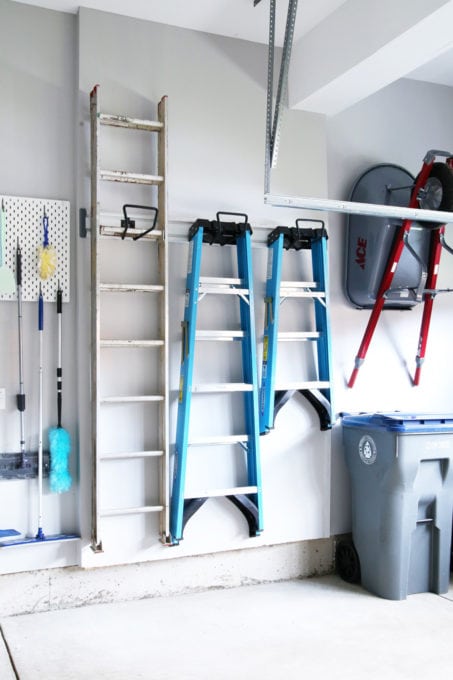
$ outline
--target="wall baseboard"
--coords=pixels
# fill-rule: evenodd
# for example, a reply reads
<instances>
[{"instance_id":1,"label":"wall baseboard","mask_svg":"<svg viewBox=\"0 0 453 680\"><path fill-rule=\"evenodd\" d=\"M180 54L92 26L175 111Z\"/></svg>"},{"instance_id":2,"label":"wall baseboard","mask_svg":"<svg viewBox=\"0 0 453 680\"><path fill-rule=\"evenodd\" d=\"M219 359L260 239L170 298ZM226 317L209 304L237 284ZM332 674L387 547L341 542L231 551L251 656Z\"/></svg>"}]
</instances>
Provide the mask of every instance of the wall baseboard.
<instances>
[{"instance_id":1,"label":"wall baseboard","mask_svg":"<svg viewBox=\"0 0 453 680\"><path fill-rule=\"evenodd\" d=\"M72 567L0 575L0 612L2 617L98 604L167 596L200 591L216 588L220 589L313 576L331 573L333 566L333 538L329 538L184 558L110 567L87 569Z\"/></svg>"}]
</instances>

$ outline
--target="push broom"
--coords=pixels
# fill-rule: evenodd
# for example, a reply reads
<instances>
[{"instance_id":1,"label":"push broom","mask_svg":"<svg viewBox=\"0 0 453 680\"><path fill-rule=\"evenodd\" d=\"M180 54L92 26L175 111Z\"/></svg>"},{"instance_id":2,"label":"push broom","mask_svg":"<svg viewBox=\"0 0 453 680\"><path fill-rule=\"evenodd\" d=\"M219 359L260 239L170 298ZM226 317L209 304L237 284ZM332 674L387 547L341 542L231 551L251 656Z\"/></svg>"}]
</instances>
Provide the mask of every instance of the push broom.
<instances>
[{"instance_id":1,"label":"push broom","mask_svg":"<svg viewBox=\"0 0 453 680\"><path fill-rule=\"evenodd\" d=\"M69 490L71 486L72 482L71 476L68 467L68 462L71 446L70 435L62 426L62 314L62 290L58 281L57 300L58 338L57 388L57 427L51 428L49 432L50 452L50 490L55 493L61 493Z\"/></svg>"}]
</instances>

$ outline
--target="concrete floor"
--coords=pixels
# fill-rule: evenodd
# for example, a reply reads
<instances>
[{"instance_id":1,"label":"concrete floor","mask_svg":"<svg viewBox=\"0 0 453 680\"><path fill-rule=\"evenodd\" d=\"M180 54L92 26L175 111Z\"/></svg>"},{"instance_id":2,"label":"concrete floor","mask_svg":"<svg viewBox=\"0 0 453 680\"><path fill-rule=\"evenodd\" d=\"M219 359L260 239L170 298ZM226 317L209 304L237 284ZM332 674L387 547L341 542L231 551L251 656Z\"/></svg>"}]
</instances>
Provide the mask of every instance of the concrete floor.
<instances>
[{"instance_id":1,"label":"concrete floor","mask_svg":"<svg viewBox=\"0 0 453 680\"><path fill-rule=\"evenodd\" d=\"M123 603L98 605L0 619L3 638L0 642L0 680L103 680L294 680L321 678L356 680L449 679L453 677L453 586L445 597L427 593L412 595L403 601L389 601L369 594L360 587L346 584L335 576L314 578Z\"/></svg>"}]
</instances>

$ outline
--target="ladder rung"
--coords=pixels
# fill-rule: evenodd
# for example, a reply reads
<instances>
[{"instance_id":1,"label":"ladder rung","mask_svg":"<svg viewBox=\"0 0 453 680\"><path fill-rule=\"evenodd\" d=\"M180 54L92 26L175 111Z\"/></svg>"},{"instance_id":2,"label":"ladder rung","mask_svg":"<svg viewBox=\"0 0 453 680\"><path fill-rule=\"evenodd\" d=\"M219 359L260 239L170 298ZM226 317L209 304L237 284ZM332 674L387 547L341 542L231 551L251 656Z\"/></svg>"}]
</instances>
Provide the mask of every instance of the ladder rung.
<instances>
[{"instance_id":1,"label":"ladder rung","mask_svg":"<svg viewBox=\"0 0 453 680\"><path fill-rule=\"evenodd\" d=\"M220 285L234 285L239 286L243 285L243 280L239 278L220 277L216 277L200 276L199 281L200 284L204 284L215 285L219 284Z\"/></svg>"},{"instance_id":2,"label":"ladder rung","mask_svg":"<svg viewBox=\"0 0 453 680\"><path fill-rule=\"evenodd\" d=\"M240 435L236 435L216 436L200 437L196 438L190 440L189 445L192 446L199 446L220 445L224 444L227 445L231 444L244 443L248 442L248 435L244 434Z\"/></svg>"},{"instance_id":3,"label":"ladder rung","mask_svg":"<svg viewBox=\"0 0 453 680\"><path fill-rule=\"evenodd\" d=\"M202 490L198 493L190 493L190 495L185 496L185 499L203 498L216 497L223 497L233 495L242 495L256 493L258 492L258 486L245 486L243 487L236 487L220 489L208 490Z\"/></svg>"},{"instance_id":4,"label":"ladder rung","mask_svg":"<svg viewBox=\"0 0 453 680\"><path fill-rule=\"evenodd\" d=\"M123 237L124 229L121 227L116 226L100 225L100 234L104 237ZM162 236L162 230L153 230L141 238L149 240L156 240ZM146 231L145 227L144 229L129 228L123 238L129 239L133 238L141 233L141 231Z\"/></svg>"},{"instance_id":5,"label":"ladder rung","mask_svg":"<svg viewBox=\"0 0 453 680\"><path fill-rule=\"evenodd\" d=\"M288 289L284 289L280 288L280 298L308 298L315 299L313 298L324 299L325 297L325 292L317 291L306 290Z\"/></svg>"},{"instance_id":6,"label":"ladder rung","mask_svg":"<svg viewBox=\"0 0 453 680\"><path fill-rule=\"evenodd\" d=\"M296 341L315 340L321 338L321 333L316 331L300 332L298 331L292 332L279 332L277 337L279 341Z\"/></svg>"},{"instance_id":7,"label":"ladder rung","mask_svg":"<svg viewBox=\"0 0 453 680\"><path fill-rule=\"evenodd\" d=\"M232 287L228 285L222 284L200 284L199 289L199 294L203 293L206 294L212 294L235 295L246 295L250 292L248 288L238 288Z\"/></svg>"},{"instance_id":8,"label":"ladder rung","mask_svg":"<svg viewBox=\"0 0 453 680\"><path fill-rule=\"evenodd\" d=\"M100 347L119 348L146 348L159 347L164 345L164 340L100 340Z\"/></svg>"},{"instance_id":9,"label":"ladder rung","mask_svg":"<svg viewBox=\"0 0 453 680\"><path fill-rule=\"evenodd\" d=\"M113 114L105 114L101 113L99 116L100 123L103 125L126 128L157 132L163 129L163 124L156 121L151 121L126 117Z\"/></svg>"},{"instance_id":10,"label":"ladder rung","mask_svg":"<svg viewBox=\"0 0 453 680\"><path fill-rule=\"evenodd\" d=\"M128 172L127 171L107 170L100 170L100 176L102 180L129 183L148 185L158 185L163 183L164 179L163 176Z\"/></svg>"},{"instance_id":11,"label":"ladder rung","mask_svg":"<svg viewBox=\"0 0 453 680\"><path fill-rule=\"evenodd\" d=\"M100 283L100 290L103 292L144 292L149 293L161 292L165 289L163 285L129 284Z\"/></svg>"},{"instance_id":12,"label":"ladder rung","mask_svg":"<svg viewBox=\"0 0 453 680\"><path fill-rule=\"evenodd\" d=\"M101 403L122 403L145 402L159 402L164 400L164 397L161 395L139 395L137 396L122 396L102 397L100 400Z\"/></svg>"},{"instance_id":13,"label":"ladder rung","mask_svg":"<svg viewBox=\"0 0 453 680\"><path fill-rule=\"evenodd\" d=\"M245 383L205 383L205 384L192 385L192 393L230 392L238 392L253 391L253 385Z\"/></svg>"},{"instance_id":14,"label":"ladder rung","mask_svg":"<svg viewBox=\"0 0 453 680\"><path fill-rule=\"evenodd\" d=\"M114 508L101 510L100 515L102 517L107 517L127 515L138 514L151 513L160 512L164 509L162 505L158 505L154 506L143 506L124 508Z\"/></svg>"},{"instance_id":15,"label":"ladder rung","mask_svg":"<svg viewBox=\"0 0 453 680\"><path fill-rule=\"evenodd\" d=\"M230 331L222 330L224 331L206 330L196 330L196 339L203 341L207 341L211 340L216 341L231 341L244 338L245 336L245 331Z\"/></svg>"},{"instance_id":16,"label":"ladder rung","mask_svg":"<svg viewBox=\"0 0 453 680\"><path fill-rule=\"evenodd\" d=\"M308 389L326 389L330 387L330 382L326 381L301 381L297 382L280 383L275 385L275 391L286 391Z\"/></svg>"},{"instance_id":17,"label":"ladder rung","mask_svg":"<svg viewBox=\"0 0 453 680\"><path fill-rule=\"evenodd\" d=\"M151 450L147 451L137 451L117 453L102 454L100 457L101 460L109 461L110 460L120 460L135 459L155 457L162 457L164 453L162 450Z\"/></svg>"},{"instance_id":18,"label":"ladder rung","mask_svg":"<svg viewBox=\"0 0 453 680\"><path fill-rule=\"evenodd\" d=\"M280 281L280 288L302 289L311 288L317 288L319 283L312 281Z\"/></svg>"}]
</instances>

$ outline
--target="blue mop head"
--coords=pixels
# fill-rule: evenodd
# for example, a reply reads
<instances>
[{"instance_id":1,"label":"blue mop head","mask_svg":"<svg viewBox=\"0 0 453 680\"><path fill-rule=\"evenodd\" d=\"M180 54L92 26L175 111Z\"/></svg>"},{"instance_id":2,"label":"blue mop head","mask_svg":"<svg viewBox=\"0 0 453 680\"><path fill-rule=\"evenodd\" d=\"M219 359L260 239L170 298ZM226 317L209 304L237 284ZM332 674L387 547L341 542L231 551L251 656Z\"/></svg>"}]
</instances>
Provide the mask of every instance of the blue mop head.
<instances>
[{"instance_id":1,"label":"blue mop head","mask_svg":"<svg viewBox=\"0 0 453 680\"><path fill-rule=\"evenodd\" d=\"M63 428L57 427L49 429L50 455L50 491L56 493L61 493L69 490L72 483L72 479L68 467L68 461L71 447L70 434Z\"/></svg>"}]
</instances>

